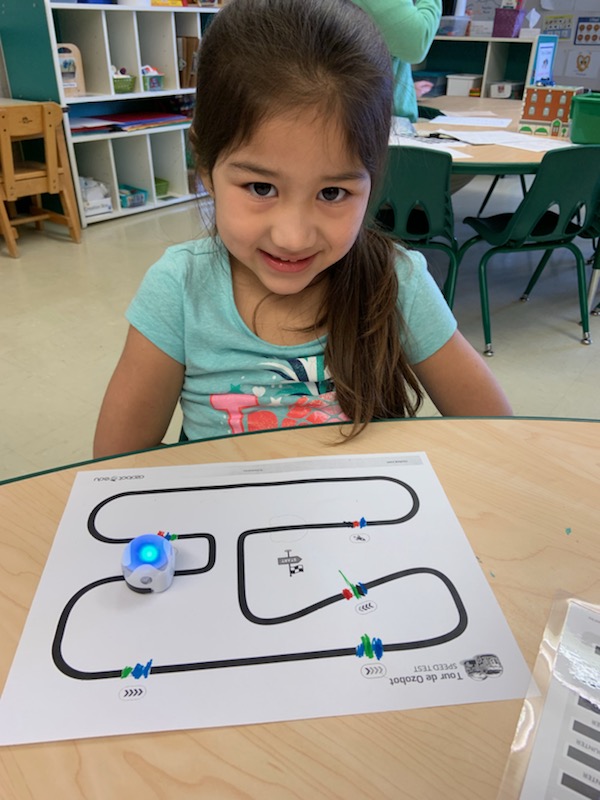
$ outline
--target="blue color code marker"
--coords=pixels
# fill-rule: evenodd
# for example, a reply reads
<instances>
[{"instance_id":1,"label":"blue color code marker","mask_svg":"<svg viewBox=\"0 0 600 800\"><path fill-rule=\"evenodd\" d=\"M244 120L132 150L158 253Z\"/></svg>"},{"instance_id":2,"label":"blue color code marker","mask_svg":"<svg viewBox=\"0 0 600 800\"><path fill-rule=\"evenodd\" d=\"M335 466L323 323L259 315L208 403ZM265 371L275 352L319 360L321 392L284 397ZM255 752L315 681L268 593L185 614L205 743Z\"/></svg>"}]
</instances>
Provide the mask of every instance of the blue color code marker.
<instances>
[{"instance_id":1,"label":"blue color code marker","mask_svg":"<svg viewBox=\"0 0 600 800\"><path fill-rule=\"evenodd\" d=\"M175 551L169 540L156 534L148 534L139 536L132 540L126 545L122 558L122 570L126 583L132 590L144 593L165 591L173 581L175 561Z\"/></svg>"}]
</instances>

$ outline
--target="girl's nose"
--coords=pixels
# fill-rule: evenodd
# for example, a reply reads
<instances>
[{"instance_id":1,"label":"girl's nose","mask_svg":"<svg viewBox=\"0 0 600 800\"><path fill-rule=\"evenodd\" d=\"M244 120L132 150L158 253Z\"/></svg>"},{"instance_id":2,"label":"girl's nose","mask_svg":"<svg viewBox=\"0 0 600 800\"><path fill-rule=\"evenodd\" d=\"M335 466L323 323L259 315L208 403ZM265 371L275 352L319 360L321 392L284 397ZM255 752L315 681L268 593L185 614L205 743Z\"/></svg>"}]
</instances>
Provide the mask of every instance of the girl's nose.
<instances>
[{"instance_id":1,"label":"girl's nose","mask_svg":"<svg viewBox=\"0 0 600 800\"><path fill-rule=\"evenodd\" d=\"M306 255L309 250L314 247L317 241L317 227L311 212L304 206L287 204L279 208L271 223L271 239L274 246L280 250L279 255L284 255L285 253Z\"/></svg>"}]
</instances>

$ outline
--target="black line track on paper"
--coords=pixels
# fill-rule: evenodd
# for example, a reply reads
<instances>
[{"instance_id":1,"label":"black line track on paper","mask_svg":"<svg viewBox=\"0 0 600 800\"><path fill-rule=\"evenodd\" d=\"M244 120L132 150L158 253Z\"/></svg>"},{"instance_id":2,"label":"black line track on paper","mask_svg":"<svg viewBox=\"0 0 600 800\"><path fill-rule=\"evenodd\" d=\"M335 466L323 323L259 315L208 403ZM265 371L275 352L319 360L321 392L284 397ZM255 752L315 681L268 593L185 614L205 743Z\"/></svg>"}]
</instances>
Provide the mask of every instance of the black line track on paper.
<instances>
[{"instance_id":1,"label":"black line track on paper","mask_svg":"<svg viewBox=\"0 0 600 800\"><path fill-rule=\"evenodd\" d=\"M263 487L351 482L386 481L397 484L407 491L413 503L409 511L397 518L381 520L367 520L367 527L398 525L410 520L418 513L420 502L415 490L403 481L385 476L365 476L361 477L304 479L294 481L246 482L238 484L130 491L111 496L95 506L88 518L88 531L96 540L110 544L126 544L133 538L111 539L103 535L96 526L98 514L107 504L123 497L156 495L246 488L259 489ZM297 530L354 528L352 520L332 523L320 523L251 529L240 534L237 545L238 575L238 597L242 614L251 622L261 625L272 625L290 622L345 599L339 592L294 613L272 618L257 617L249 609L246 598L244 546L248 537L259 534ZM152 675L202 670L349 656L356 656L356 647L288 653L275 653L258 656L174 664L152 664ZM434 568L418 567L387 574L364 584L368 590L415 574L429 574L442 581L454 602L458 615L458 623L452 630L431 639L384 643L384 651L389 652L425 648L451 641L463 633L468 623L467 612L456 588L447 576ZM78 601L87 593L103 585L124 581L124 577L119 575L100 579L82 588L72 596L61 613L52 645L52 657L57 668L67 676L82 680L112 679L121 677L121 669L86 672L75 668L67 663L62 654L62 641L70 614ZM178 539L205 538L209 544L209 557L205 566L195 569L175 571L175 576L199 575L212 569L216 559L216 539L212 533L178 534Z\"/></svg>"}]
</instances>

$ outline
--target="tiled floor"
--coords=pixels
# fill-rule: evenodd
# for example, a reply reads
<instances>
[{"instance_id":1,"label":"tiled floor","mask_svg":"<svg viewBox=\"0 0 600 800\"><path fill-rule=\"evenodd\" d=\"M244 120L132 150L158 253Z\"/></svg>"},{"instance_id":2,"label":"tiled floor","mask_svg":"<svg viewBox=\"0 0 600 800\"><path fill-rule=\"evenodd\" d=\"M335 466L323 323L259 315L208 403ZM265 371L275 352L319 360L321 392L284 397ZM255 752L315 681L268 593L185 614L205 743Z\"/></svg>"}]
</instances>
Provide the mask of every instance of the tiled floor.
<instances>
[{"instance_id":1,"label":"tiled floor","mask_svg":"<svg viewBox=\"0 0 600 800\"><path fill-rule=\"evenodd\" d=\"M22 229L20 243L21 259L10 259L2 243L0 251L0 480L90 458L92 437L102 396L122 347L126 329L123 313L147 267L171 244L200 235L201 221L197 205L193 203L88 226L81 245L72 244L60 229L51 234ZM586 418L600 418L600 317L591 317L593 346L581 346L575 271L568 252L560 250L552 259L527 305L518 302L535 260L521 254L492 261L489 271L495 356L488 362L506 389L517 415ZM478 248L474 248L461 267L454 309L461 329L477 349L483 348L476 274ZM457 220L477 210L490 179L477 178L454 197ZM485 213L511 209L521 196L517 178L501 180ZM442 254L430 250L430 269L440 282L445 274L446 260ZM169 440L175 441L181 420L178 414L171 425ZM468 237L468 230L459 223L457 229L460 242ZM427 405L422 414L432 415L432 406ZM591 243L585 242L585 254L591 254Z\"/></svg>"}]
</instances>

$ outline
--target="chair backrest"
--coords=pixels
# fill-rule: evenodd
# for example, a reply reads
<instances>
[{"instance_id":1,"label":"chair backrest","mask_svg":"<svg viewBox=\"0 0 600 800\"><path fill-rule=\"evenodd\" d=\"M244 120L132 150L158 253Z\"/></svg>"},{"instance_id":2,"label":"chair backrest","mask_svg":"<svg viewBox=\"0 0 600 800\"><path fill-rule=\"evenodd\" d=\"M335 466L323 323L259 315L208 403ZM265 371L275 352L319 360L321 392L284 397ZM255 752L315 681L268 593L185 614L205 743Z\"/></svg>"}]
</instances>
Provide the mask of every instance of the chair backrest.
<instances>
[{"instance_id":1,"label":"chair backrest","mask_svg":"<svg viewBox=\"0 0 600 800\"><path fill-rule=\"evenodd\" d=\"M549 151L543 158L534 180L526 195L514 213L511 221L504 231L504 243L519 246L526 241L541 242L562 239L570 240L593 224L600 199L600 146L580 146L563 148ZM548 215L547 211L553 211L555 215Z\"/></svg>"},{"instance_id":2,"label":"chair backrest","mask_svg":"<svg viewBox=\"0 0 600 800\"><path fill-rule=\"evenodd\" d=\"M45 192L55 194L59 192L59 170L56 131L58 126L62 124L62 110L57 103L48 102L44 103L18 104L0 108L0 164L5 200L14 200L26 195ZM19 159L15 159L15 143L36 139L43 140L44 156L42 162L37 162L36 166L41 173L34 178L24 170L19 168Z\"/></svg>"},{"instance_id":3,"label":"chair backrest","mask_svg":"<svg viewBox=\"0 0 600 800\"><path fill-rule=\"evenodd\" d=\"M450 190L450 176L452 165L452 159L449 153L435 150L431 147L393 146L388 149L388 162L382 189L378 194L374 210L385 204L389 205L394 213L394 226L392 234L406 241L425 241L439 235L452 240L454 236L454 218Z\"/></svg>"}]
</instances>

